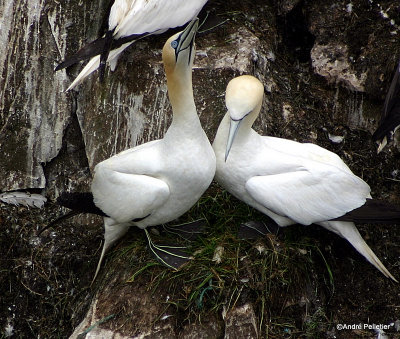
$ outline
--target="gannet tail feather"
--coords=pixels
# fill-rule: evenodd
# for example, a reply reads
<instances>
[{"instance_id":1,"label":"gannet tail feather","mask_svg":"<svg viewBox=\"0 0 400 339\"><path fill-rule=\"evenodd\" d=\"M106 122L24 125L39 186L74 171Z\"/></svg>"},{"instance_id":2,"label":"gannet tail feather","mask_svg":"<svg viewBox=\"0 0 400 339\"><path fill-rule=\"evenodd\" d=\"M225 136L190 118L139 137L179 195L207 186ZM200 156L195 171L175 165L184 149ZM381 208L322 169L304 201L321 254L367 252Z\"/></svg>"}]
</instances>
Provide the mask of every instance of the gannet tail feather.
<instances>
[{"instance_id":1,"label":"gannet tail feather","mask_svg":"<svg viewBox=\"0 0 400 339\"><path fill-rule=\"evenodd\" d=\"M391 279L396 282L398 282L383 264L375 254L364 240L355 226L354 223L350 222L326 221L328 222L322 222L318 224L329 230L334 232L349 241L352 246L361 254L386 277Z\"/></svg>"},{"instance_id":2,"label":"gannet tail feather","mask_svg":"<svg viewBox=\"0 0 400 339\"><path fill-rule=\"evenodd\" d=\"M353 224L352 227L346 227L346 234L345 238L350 242L357 251L361 254L386 277L391 279L396 282L398 282L383 264L371 249L366 243L355 226Z\"/></svg>"},{"instance_id":3,"label":"gannet tail feather","mask_svg":"<svg viewBox=\"0 0 400 339\"><path fill-rule=\"evenodd\" d=\"M104 220L105 233L104 234L104 242L101 254L98 263L95 274L93 278L92 283L94 282L100 269L102 263L107 252L109 248L113 246L116 242L118 240L126 234L130 227L132 223L116 223L113 219L105 217Z\"/></svg>"},{"instance_id":4,"label":"gannet tail feather","mask_svg":"<svg viewBox=\"0 0 400 339\"><path fill-rule=\"evenodd\" d=\"M365 204L358 208L353 210L338 218L333 219L339 221L350 221L358 223L381 223L400 224L400 208L386 202L375 199L367 199Z\"/></svg>"},{"instance_id":5,"label":"gannet tail feather","mask_svg":"<svg viewBox=\"0 0 400 339\"><path fill-rule=\"evenodd\" d=\"M92 73L99 67L100 63L100 55L96 55L98 56L93 57L88 63L82 70L71 84L67 89L66 92L70 91L71 90L75 87L79 85L84 79Z\"/></svg>"},{"instance_id":6,"label":"gannet tail feather","mask_svg":"<svg viewBox=\"0 0 400 339\"><path fill-rule=\"evenodd\" d=\"M96 269L96 270L92 280L91 285L93 284L100 270L101 265L104 259L106 253L109 247L109 246L106 247L104 243L103 246L102 250Z\"/></svg>"}]
</instances>

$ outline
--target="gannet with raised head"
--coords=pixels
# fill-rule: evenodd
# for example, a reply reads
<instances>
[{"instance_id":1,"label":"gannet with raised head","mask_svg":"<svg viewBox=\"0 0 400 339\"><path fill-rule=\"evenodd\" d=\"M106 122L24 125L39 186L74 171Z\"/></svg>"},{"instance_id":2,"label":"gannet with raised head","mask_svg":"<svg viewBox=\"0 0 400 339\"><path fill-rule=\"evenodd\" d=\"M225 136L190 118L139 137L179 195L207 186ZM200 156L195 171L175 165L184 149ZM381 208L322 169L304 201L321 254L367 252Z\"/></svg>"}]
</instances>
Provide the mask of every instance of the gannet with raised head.
<instances>
[{"instance_id":1,"label":"gannet with raised head","mask_svg":"<svg viewBox=\"0 0 400 339\"><path fill-rule=\"evenodd\" d=\"M103 75L106 62L110 64L111 70L115 69L118 58L123 50L139 39L151 35L164 33L167 29L181 26L197 16L197 15L208 0L115 0L111 8L108 20L108 30L104 36L85 46L74 55L64 61L56 67L56 71L70 66L82 60L91 59L68 88L67 92L78 85L88 76L93 72L100 67L100 77L104 76Z\"/></svg>"},{"instance_id":2,"label":"gannet with raised head","mask_svg":"<svg viewBox=\"0 0 400 339\"><path fill-rule=\"evenodd\" d=\"M75 208L82 212L96 213L104 216L105 240L96 272L96 276L107 249L127 232L130 226L136 226L143 229L147 227L163 224L178 218L192 207L209 186L215 174L216 160L212 147L200 123L193 98L192 77L192 69L195 52L194 41L199 19L191 21L184 31L173 36L165 43L162 54L167 80L168 92L173 112L173 120L163 139L152 141L124 151L96 165L91 188L92 194L78 194L75 198L81 197L82 203L76 201L65 204L66 207ZM147 233L151 250L155 248ZM82 207L86 204L90 207Z\"/></svg>"},{"instance_id":3,"label":"gannet with raised head","mask_svg":"<svg viewBox=\"0 0 400 339\"><path fill-rule=\"evenodd\" d=\"M352 220L373 221L373 213L369 207L374 207L375 200L371 199L369 185L355 175L337 155L314 144L303 144L290 140L259 135L251 128L261 109L264 90L262 83L256 77L244 75L231 80L226 88L226 104L228 111L225 115L218 129L213 145L217 160L216 181L234 196L267 215L280 226L287 226L297 223L305 225L316 223L348 240L366 259L386 276L396 281L362 238ZM398 209L378 213L378 219L382 221L399 221L400 214ZM363 219L364 211L372 213Z\"/></svg>"},{"instance_id":4,"label":"gannet with raised head","mask_svg":"<svg viewBox=\"0 0 400 339\"><path fill-rule=\"evenodd\" d=\"M372 138L378 145L377 153L380 153L387 144L394 139L394 136L397 130L400 126L400 76L399 78L400 70L400 61L394 75L392 81L385 99L383 110L379 124L378 128L377 128L372 137Z\"/></svg>"}]
</instances>

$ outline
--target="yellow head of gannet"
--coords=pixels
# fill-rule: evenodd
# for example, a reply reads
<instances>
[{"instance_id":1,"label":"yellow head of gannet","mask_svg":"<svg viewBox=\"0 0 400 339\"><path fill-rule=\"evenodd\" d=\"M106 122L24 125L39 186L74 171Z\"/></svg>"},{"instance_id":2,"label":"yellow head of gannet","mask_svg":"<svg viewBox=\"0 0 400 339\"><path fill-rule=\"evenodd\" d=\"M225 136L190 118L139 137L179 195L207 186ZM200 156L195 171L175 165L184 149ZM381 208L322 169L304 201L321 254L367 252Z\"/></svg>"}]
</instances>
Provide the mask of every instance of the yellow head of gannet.
<instances>
[{"instance_id":1,"label":"yellow head of gannet","mask_svg":"<svg viewBox=\"0 0 400 339\"><path fill-rule=\"evenodd\" d=\"M229 83L226 90L226 94L225 98L226 104L230 118L230 127L225 156L225 161L227 160L232 144L241 125L246 125L250 127L256 119L261 107L263 98L264 88L261 82L253 76L245 75L232 79Z\"/></svg>"},{"instance_id":2,"label":"yellow head of gannet","mask_svg":"<svg viewBox=\"0 0 400 339\"><path fill-rule=\"evenodd\" d=\"M194 43L195 37L197 31L199 20L200 19L196 18L190 22L185 29L185 30L170 37L164 45L162 54L165 71L169 74L181 68L191 67L193 63L195 52L195 47Z\"/></svg>"}]
</instances>

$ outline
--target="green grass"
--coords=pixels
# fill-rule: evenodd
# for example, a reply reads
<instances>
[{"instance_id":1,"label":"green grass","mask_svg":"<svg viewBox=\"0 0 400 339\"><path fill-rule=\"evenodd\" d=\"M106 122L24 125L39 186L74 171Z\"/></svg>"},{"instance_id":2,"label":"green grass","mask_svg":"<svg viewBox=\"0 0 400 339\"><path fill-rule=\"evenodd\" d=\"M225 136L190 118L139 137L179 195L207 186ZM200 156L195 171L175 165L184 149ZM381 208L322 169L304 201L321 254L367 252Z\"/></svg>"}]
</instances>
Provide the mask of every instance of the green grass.
<instances>
[{"instance_id":1,"label":"green grass","mask_svg":"<svg viewBox=\"0 0 400 339\"><path fill-rule=\"evenodd\" d=\"M154 243L170 243L174 241L186 246L195 258L177 271L163 267L152 258L146 249L146 240L143 232L134 231L134 236L115 249L109 257L108 264L102 270L111 270L118 260L127 261L132 273L126 282L134 284L142 279L151 293L156 293L160 287L169 291L170 298L165 304L165 309L160 310L160 317L168 307L181 314L182 322L201 321L202 316L211 312L221 315L247 302L253 303L258 319L258 329L262 337L290 337L299 333L310 335L321 330L321 324L316 325L317 321L327 320L322 309L317 310L299 328L300 314L295 321L289 310L296 307L289 305L310 286L316 275L314 271L315 258L326 268L322 275L329 289L334 290L334 282L330 267L313 239L301 237L289 231L284 237L271 234L254 241L246 241L237 238L237 229L240 223L252 220L266 220L265 216L239 201L214 184L200 200L178 223L196 220L202 218L207 220L206 233L193 242L187 242L170 235L152 236ZM218 264L212 260L217 246L223 247L222 263Z\"/></svg>"}]
</instances>

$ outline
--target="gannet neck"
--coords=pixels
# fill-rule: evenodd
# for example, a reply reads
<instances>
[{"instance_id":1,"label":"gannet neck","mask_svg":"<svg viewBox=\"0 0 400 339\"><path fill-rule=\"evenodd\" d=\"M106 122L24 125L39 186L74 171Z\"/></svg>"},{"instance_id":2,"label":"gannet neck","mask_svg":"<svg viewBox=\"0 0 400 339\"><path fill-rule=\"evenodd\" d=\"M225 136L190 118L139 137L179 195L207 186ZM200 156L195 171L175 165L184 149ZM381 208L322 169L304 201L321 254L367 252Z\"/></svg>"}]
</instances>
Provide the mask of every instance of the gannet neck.
<instances>
[{"instance_id":1,"label":"gannet neck","mask_svg":"<svg viewBox=\"0 0 400 339\"><path fill-rule=\"evenodd\" d=\"M175 72L171 74L167 74L168 93L173 112L173 124L190 119L197 118L197 113L195 105L194 100L192 85L192 78L191 69L187 69L182 72Z\"/></svg>"},{"instance_id":2,"label":"gannet neck","mask_svg":"<svg viewBox=\"0 0 400 339\"><path fill-rule=\"evenodd\" d=\"M178 124L182 121L195 121L197 127L198 117L194 101L192 85L192 69L195 52L194 40L198 25L198 19L196 18L189 23L183 31L172 36L165 44L163 48L163 61L167 79L168 93L173 112L173 122L172 127Z\"/></svg>"}]
</instances>

